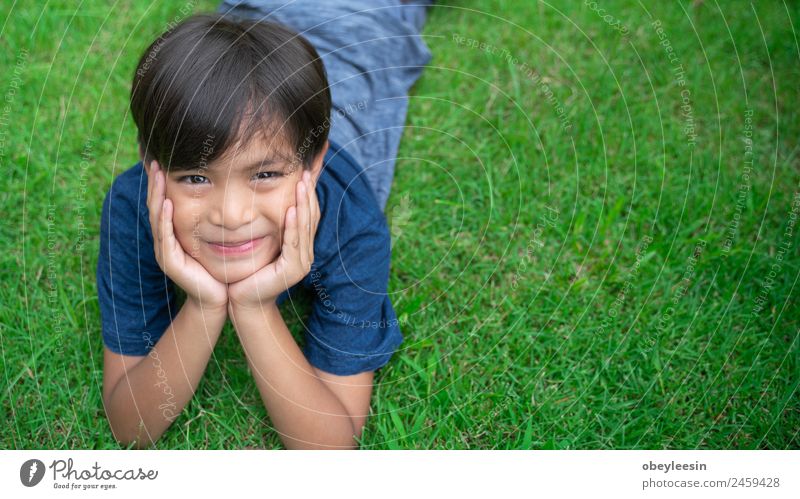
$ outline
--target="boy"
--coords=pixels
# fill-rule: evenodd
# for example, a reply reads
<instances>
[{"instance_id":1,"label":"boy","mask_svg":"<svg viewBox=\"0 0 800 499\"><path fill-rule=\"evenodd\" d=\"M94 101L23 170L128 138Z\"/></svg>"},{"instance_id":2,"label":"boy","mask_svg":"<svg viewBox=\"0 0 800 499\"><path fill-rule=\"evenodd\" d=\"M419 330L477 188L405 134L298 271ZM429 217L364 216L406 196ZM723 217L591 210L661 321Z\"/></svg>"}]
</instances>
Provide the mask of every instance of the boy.
<instances>
[{"instance_id":1,"label":"boy","mask_svg":"<svg viewBox=\"0 0 800 499\"><path fill-rule=\"evenodd\" d=\"M315 26L336 28L342 6L351 9L349 23L370 11L356 1L342 2L327 10L306 0L275 8L267 2L224 3L220 15L194 16L167 31L146 50L138 64L132 86L131 111L138 130L141 162L119 175L104 200L97 277L105 347L103 400L113 433L119 442L144 447L156 441L191 399L227 318L232 321L270 418L286 448L355 448L368 414L374 371L386 364L403 339L387 290L391 247L383 209L391 180L399 126L405 118L405 101L394 96L401 108L381 108L382 88L406 92L430 56L417 34L426 7L412 5L403 13L384 11L383 28L407 31L408 40L390 49L415 61L418 71L390 72L374 79L365 105L351 107L352 95L364 92L358 85L371 78L362 71L329 82L325 76L344 71L352 42L341 35L348 30L302 29L316 45L332 49L320 58L313 45L286 26L316 17ZM311 291L314 297L302 351L292 338L277 307L301 288ZM354 157L368 158L376 151L384 156L377 166L360 164ZM186 301L177 311L175 287L185 291ZM382 119L391 136L375 124ZM386 58L386 68L402 66ZM387 1L388 7L399 8L400 3ZM263 21L267 15L283 24ZM382 57L390 51L372 49Z\"/></svg>"}]
</instances>

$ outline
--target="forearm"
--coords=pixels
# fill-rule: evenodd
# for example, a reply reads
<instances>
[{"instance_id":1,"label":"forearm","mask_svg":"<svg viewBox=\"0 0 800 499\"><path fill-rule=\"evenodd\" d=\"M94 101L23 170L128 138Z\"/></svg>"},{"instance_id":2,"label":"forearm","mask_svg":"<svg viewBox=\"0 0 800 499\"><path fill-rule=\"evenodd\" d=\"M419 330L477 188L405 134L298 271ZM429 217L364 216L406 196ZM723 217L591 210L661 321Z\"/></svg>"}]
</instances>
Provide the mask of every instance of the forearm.
<instances>
[{"instance_id":1,"label":"forearm","mask_svg":"<svg viewBox=\"0 0 800 499\"><path fill-rule=\"evenodd\" d=\"M339 399L323 383L316 375L286 326L275 303L258 310L231 309L230 315L243 347L263 401L272 421L286 447L290 449L344 449L357 447L352 419Z\"/></svg>"},{"instance_id":2,"label":"forearm","mask_svg":"<svg viewBox=\"0 0 800 499\"><path fill-rule=\"evenodd\" d=\"M123 376L108 396L106 408L112 431L119 442L127 443L136 442L137 447L142 448L156 441L182 411L193 395L209 361L227 316L226 309L203 310L191 300L187 300L171 324L147 356Z\"/></svg>"}]
</instances>

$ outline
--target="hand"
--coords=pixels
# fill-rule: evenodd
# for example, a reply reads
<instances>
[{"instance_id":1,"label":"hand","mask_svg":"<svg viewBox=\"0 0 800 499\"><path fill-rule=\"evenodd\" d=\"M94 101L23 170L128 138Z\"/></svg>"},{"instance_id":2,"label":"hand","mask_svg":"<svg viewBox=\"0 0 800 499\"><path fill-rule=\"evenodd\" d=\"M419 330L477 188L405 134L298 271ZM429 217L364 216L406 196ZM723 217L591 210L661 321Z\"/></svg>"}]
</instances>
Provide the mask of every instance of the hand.
<instances>
[{"instance_id":1,"label":"hand","mask_svg":"<svg viewBox=\"0 0 800 499\"><path fill-rule=\"evenodd\" d=\"M227 286L214 279L200 263L186 253L175 236L173 225L173 205L171 200L166 198L165 175L156 161L152 161L148 176L148 189L147 202L150 223L153 233L155 257L160 267L168 277L185 291L188 299L192 300L203 309L227 309Z\"/></svg>"},{"instance_id":2,"label":"hand","mask_svg":"<svg viewBox=\"0 0 800 499\"><path fill-rule=\"evenodd\" d=\"M309 273L314 257L314 239L320 216L318 201L310 173L306 171L296 186L296 204L287 209L281 252L277 259L246 278L228 286L228 292L231 306L249 309L257 309L266 304L273 304L281 293L298 282Z\"/></svg>"}]
</instances>

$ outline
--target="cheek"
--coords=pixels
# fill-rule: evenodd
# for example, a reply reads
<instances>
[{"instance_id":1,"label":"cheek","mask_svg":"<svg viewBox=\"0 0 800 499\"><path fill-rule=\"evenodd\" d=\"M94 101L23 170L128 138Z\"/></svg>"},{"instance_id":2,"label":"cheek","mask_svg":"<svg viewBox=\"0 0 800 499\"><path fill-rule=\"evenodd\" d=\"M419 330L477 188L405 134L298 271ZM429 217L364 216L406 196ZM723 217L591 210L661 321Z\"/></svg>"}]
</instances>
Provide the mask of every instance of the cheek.
<instances>
[{"instance_id":1,"label":"cheek","mask_svg":"<svg viewBox=\"0 0 800 499\"><path fill-rule=\"evenodd\" d=\"M285 223L285 217L288 209L295 204L295 193L293 188L295 184L284 187L278 191L272 193L268 196L259 197L258 207L260 213L271 221L274 226L279 226L282 230Z\"/></svg>"},{"instance_id":2,"label":"cheek","mask_svg":"<svg viewBox=\"0 0 800 499\"><path fill-rule=\"evenodd\" d=\"M174 206L173 219L173 226L175 235L181 244L193 239L197 233L196 229L199 224L201 216L201 207L195 199L180 197L176 197L172 198Z\"/></svg>"},{"instance_id":3,"label":"cheek","mask_svg":"<svg viewBox=\"0 0 800 499\"><path fill-rule=\"evenodd\" d=\"M298 180L290 177L289 181L285 182L279 192L275 193L273 204L282 208L281 212L285 214L286 210L291 206L295 204L296 198L296 187Z\"/></svg>"}]
</instances>

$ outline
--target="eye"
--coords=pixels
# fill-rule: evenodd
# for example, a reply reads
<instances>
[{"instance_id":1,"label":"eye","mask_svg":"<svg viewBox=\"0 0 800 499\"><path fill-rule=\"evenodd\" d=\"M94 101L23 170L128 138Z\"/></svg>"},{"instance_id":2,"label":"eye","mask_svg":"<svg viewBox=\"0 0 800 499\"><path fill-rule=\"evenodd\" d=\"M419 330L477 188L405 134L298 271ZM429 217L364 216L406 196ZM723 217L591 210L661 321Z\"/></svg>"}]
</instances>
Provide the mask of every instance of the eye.
<instances>
[{"instance_id":1,"label":"eye","mask_svg":"<svg viewBox=\"0 0 800 499\"><path fill-rule=\"evenodd\" d=\"M282 172L270 171L260 172L254 175L254 180L269 180L283 176Z\"/></svg>"},{"instance_id":2,"label":"eye","mask_svg":"<svg viewBox=\"0 0 800 499\"><path fill-rule=\"evenodd\" d=\"M179 182L187 183L195 185L198 185L206 183L208 178L201 175L187 175L179 178Z\"/></svg>"}]
</instances>

